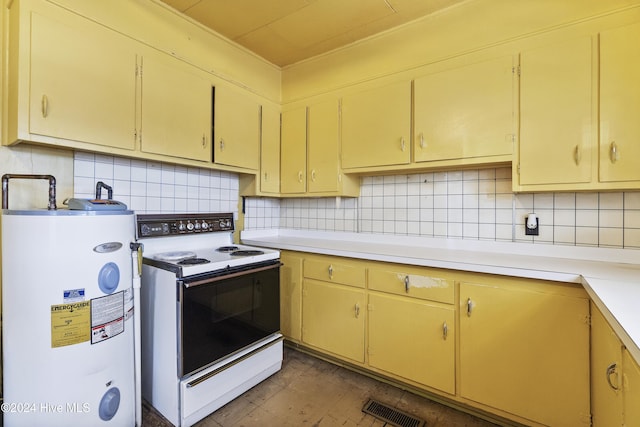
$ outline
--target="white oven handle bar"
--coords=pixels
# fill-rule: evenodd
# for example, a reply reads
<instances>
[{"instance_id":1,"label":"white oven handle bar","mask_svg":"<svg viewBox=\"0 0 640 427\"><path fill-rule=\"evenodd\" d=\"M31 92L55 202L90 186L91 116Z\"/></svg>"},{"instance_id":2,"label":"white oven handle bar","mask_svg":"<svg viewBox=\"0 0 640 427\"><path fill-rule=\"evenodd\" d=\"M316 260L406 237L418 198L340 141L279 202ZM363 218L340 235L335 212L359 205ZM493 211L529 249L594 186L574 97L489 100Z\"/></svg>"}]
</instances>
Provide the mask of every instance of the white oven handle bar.
<instances>
[{"instance_id":1,"label":"white oven handle bar","mask_svg":"<svg viewBox=\"0 0 640 427\"><path fill-rule=\"evenodd\" d=\"M189 288L200 285L208 284L219 281L226 280L232 278L246 275L254 273L268 270L278 268L284 264L277 262L276 263L247 270L244 270L228 274L221 275L217 277L203 279L197 281L183 282L184 288Z\"/></svg>"},{"instance_id":2,"label":"white oven handle bar","mask_svg":"<svg viewBox=\"0 0 640 427\"><path fill-rule=\"evenodd\" d=\"M231 362L200 377L191 381L186 384L187 388L191 388L196 386L204 382L214 376L236 365L253 356L257 353L278 343L284 340L284 336L280 336L280 337L273 341L266 344L247 353Z\"/></svg>"}]
</instances>

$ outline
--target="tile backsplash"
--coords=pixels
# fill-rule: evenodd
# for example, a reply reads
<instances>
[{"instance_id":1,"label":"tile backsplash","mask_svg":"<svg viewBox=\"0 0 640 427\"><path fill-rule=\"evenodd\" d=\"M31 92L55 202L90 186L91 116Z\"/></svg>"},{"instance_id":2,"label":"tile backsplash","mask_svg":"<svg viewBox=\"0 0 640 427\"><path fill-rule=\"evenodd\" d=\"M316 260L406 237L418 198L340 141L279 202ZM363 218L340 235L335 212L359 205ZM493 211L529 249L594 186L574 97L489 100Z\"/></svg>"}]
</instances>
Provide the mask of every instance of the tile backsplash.
<instances>
[{"instance_id":1,"label":"tile backsplash","mask_svg":"<svg viewBox=\"0 0 640 427\"><path fill-rule=\"evenodd\" d=\"M436 237L460 239L504 241L599 247L640 249L640 192L564 193L511 193L511 168L487 169L362 177L359 198L246 198L244 229L283 228ZM237 174L156 162L77 152L74 156L74 197L94 198L96 182L100 180L113 187L114 197L140 213L201 212L238 212L238 196L239 178ZM525 217L534 211L540 220L540 235L525 236Z\"/></svg>"},{"instance_id":2,"label":"tile backsplash","mask_svg":"<svg viewBox=\"0 0 640 427\"><path fill-rule=\"evenodd\" d=\"M511 193L511 168L488 169L366 177L362 177L360 197L356 198L300 198L276 200L268 199L251 199L246 203L245 229L272 228L279 216L279 226L283 228L387 234L481 240L510 241L564 245L640 249L640 192L564 193ZM532 212L539 216L540 232L538 236L525 236L525 217Z\"/></svg>"},{"instance_id":3,"label":"tile backsplash","mask_svg":"<svg viewBox=\"0 0 640 427\"><path fill-rule=\"evenodd\" d=\"M187 167L164 163L130 159L104 155L77 152L74 156L74 196L80 198L95 198L96 182L101 181L113 187L113 198L126 204L130 209L140 213L160 213L233 212L237 217L239 180L237 174L217 171L201 168Z\"/></svg>"}]
</instances>

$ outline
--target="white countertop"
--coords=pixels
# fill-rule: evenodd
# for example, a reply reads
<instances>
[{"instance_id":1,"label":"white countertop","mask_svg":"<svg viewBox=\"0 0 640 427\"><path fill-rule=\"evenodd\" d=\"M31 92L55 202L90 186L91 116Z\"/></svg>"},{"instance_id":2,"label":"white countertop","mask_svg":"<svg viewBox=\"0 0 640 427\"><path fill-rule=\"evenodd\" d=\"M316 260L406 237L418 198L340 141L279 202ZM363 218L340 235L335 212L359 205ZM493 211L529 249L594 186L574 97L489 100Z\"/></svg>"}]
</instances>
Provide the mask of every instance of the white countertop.
<instances>
[{"instance_id":1,"label":"white countertop","mask_svg":"<svg viewBox=\"0 0 640 427\"><path fill-rule=\"evenodd\" d=\"M464 271L582 284L591 298L606 318L636 361L640 363L640 307L635 307L636 301L640 301L640 250L630 250L504 242L433 238L344 232L329 232L285 229L243 230L240 237L244 244L286 250L306 252Z\"/></svg>"}]
</instances>

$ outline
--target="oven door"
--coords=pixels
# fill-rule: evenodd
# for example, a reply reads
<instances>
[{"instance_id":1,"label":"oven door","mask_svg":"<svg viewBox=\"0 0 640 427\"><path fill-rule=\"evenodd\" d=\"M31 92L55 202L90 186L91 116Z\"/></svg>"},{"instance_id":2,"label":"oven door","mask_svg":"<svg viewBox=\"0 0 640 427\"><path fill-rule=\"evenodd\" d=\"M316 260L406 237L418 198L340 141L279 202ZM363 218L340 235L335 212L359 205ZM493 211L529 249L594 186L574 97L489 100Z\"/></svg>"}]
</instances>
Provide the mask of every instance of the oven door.
<instances>
[{"instance_id":1,"label":"oven door","mask_svg":"<svg viewBox=\"0 0 640 427\"><path fill-rule=\"evenodd\" d=\"M178 323L179 338L178 370L180 378L189 375L207 367L218 361L279 331L280 325L279 269L281 264L279 260L236 267L212 274L178 280Z\"/></svg>"}]
</instances>

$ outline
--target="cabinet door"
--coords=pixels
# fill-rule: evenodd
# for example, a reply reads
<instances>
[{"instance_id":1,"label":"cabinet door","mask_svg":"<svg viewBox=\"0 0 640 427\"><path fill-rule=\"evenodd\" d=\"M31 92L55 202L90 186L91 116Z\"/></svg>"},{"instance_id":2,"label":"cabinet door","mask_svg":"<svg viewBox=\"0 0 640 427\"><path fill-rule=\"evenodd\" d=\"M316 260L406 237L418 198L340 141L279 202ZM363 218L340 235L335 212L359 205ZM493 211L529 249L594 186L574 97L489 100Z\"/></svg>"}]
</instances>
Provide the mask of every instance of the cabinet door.
<instances>
[{"instance_id":1,"label":"cabinet door","mask_svg":"<svg viewBox=\"0 0 640 427\"><path fill-rule=\"evenodd\" d=\"M75 141L127 149L135 149L136 111L136 54L131 42L111 31L73 14L60 12L55 18L33 13L31 17L30 94L29 133Z\"/></svg>"},{"instance_id":2,"label":"cabinet door","mask_svg":"<svg viewBox=\"0 0 640 427\"><path fill-rule=\"evenodd\" d=\"M308 192L334 192L339 190L339 150L338 103L336 99L322 103L311 105L308 112L308 139L307 148L308 170Z\"/></svg>"},{"instance_id":3,"label":"cabinet door","mask_svg":"<svg viewBox=\"0 0 640 427\"><path fill-rule=\"evenodd\" d=\"M310 345L356 362L364 363L364 357L365 293L362 289L305 279L303 283L303 322L302 341Z\"/></svg>"},{"instance_id":4,"label":"cabinet door","mask_svg":"<svg viewBox=\"0 0 640 427\"><path fill-rule=\"evenodd\" d=\"M511 56L507 56L488 61L429 75L416 79L414 83L414 138L415 162L507 155L512 154L514 129L513 96L513 60Z\"/></svg>"},{"instance_id":5,"label":"cabinet door","mask_svg":"<svg viewBox=\"0 0 640 427\"><path fill-rule=\"evenodd\" d=\"M307 125L307 111L306 107L302 107L295 109L282 112L281 166L281 193L304 193L306 189Z\"/></svg>"},{"instance_id":6,"label":"cabinet door","mask_svg":"<svg viewBox=\"0 0 640 427\"><path fill-rule=\"evenodd\" d=\"M592 305L591 314L591 382L592 404L593 427L623 426L622 377L622 344L598 309Z\"/></svg>"},{"instance_id":7,"label":"cabinet door","mask_svg":"<svg viewBox=\"0 0 640 427\"><path fill-rule=\"evenodd\" d=\"M622 357L622 361L624 372L624 377L623 381L624 387L623 393L624 403L624 426L640 426L640 367L636 361L631 356L628 350L624 349Z\"/></svg>"},{"instance_id":8,"label":"cabinet door","mask_svg":"<svg viewBox=\"0 0 640 427\"><path fill-rule=\"evenodd\" d=\"M264 105L262 108L261 127L261 148L260 171L260 190L265 193L278 193L280 189L280 113L278 109L274 107Z\"/></svg>"},{"instance_id":9,"label":"cabinet door","mask_svg":"<svg viewBox=\"0 0 640 427\"><path fill-rule=\"evenodd\" d=\"M260 143L260 105L247 94L222 85L216 85L214 89L214 163L254 170L259 169Z\"/></svg>"},{"instance_id":10,"label":"cabinet door","mask_svg":"<svg viewBox=\"0 0 640 427\"><path fill-rule=\"evenodd\" d=\"M289 339L298 342L301 340L302 291L302 257L282 251L281 256L282 265L280 271L280 302L281 312L280 319L281 331L284 336Z\"/></svg>"},{"instance_id":11,"label":"cabinet door","mask_svg":"<svg viewBox=\"0 0 640 427\"><path fill-rule=\"evenodd\" d=\"M460 283L460 394L464 397L523 417L546 425L561 426L581 426L588 419L590 412L588 299L527 290L527 283L512 283L509 287L486 284Z\"/></svg>"},{"instance_id":12,"label":"cabinet door","mask_svg":"<svg viewBox=\"0 0 640 427\"><path fill-rule=\"evenodd\" d=\"M592 38L585 37L525 52L521 54L520 101L519 185L589 183L592 179L592 148L594 143L592 110L593 106L592 93Z\"/></svg>"},{"instance_id":13,"label":"cabinet door","mask_svg":"<svg viewBox=\"0 0 640 427\"><path fill-rule=\"evenodd\" d=\"M197 73L196 69L170 56L149 51L145 53L142 62L141 145L141 150L144 152L203 161L211 161L210 127L211 123L211 83Z\"/></svg>"},{"instance_id":14,"label":"cabinet door","mask_svg":"<svg viewBox=\"0 0 640 427\"><path fill-rule=\"evenodd\" d=\"M640 44L631 40L640 40L640 23L606 31L600 34L600 181L607 182L640 180L640 168L637 167L640 156L640 78Z\"/></svg>"},{"instance_id":15,"label":"cabinet door","mask_svg":"<svg viewBox=\"0 0 640 427\"><path fill-rule=\"evenodd\" d=\"M455 320L453 307L444 307L422 301L404 297L371 293L369 297L368 318L369 341L368 348L369 364L373 367L415 382L444 391L451 394L455 394Z\"/></svg>"},{"instance_id":16,"label":"cabinet door","mask_svg":"<svg viewBox=\"0 0 640 427\"><path fill-rule=\"evenodd\" d=\"M346 96L342 99L342 167L346 169L351 168L370 167L403 164L409 164L411 155L410 142L411 120L411 82L406 81Z\"/></svg>"}]
</instances>

